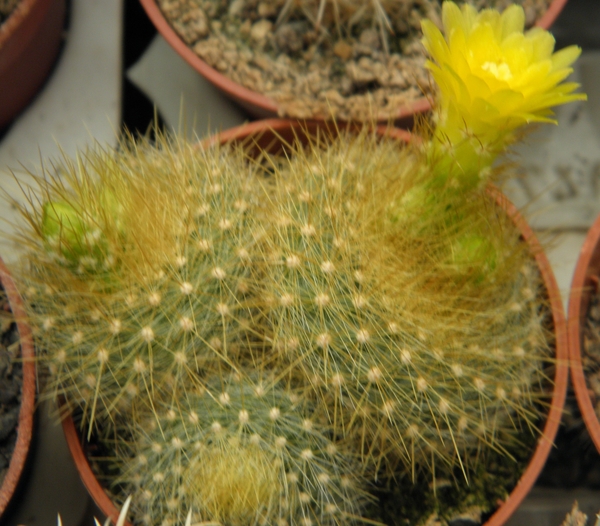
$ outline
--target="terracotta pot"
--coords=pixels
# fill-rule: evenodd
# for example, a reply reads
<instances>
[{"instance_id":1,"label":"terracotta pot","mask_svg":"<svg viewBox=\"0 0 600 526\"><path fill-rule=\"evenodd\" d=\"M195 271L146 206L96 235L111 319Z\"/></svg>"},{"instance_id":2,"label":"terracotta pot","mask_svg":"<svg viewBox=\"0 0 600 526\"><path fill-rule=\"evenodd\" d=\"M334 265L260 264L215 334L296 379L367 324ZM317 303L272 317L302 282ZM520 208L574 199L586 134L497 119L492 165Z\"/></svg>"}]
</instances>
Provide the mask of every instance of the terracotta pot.
<instances>
[{"instance_id":1,"label":"terracotta pot","mask_svg":"<svg viewBox=\"0 0 600 526\"><path fill-rule=\"evenodd\" d=\"M249 112L253 117L264 118L278 117L279 109L276 101L258 92L253 91L233 81L209 65L196 54L183 40L166 19L155 0L140 0L146 12L158 31L178 54L193 68L219 89ZM422 97L410 104L400 107L392 119L397 126L405 127L412 126L415 115L429 111L431 107L430 99ZM547 29L551 26L568 0L553 0L546 13L535 25Z\"/></svg>"},{"instance_id":2,"label":"terracotta pot","mask_svg":"<svg viewBox=\"0 0 600 526\"><path fill-rule=\"evenodd\" d=\"M22 368L23 378L21 404L18 423L17 439L6 476L0 488L0 519L8 506L14 494L20 480L30 448L33 429L33 423L35 407L36 381L35 359L33 341L31 330L25 321L25 312L22 300L3 261L0 258L0 281L6 293L10 307L15 318L19 334L21 351L23 362Z\"/></svg>"},{"instance_id":3,"label":"terracotta pot","mask_svg":"<svg viewBox=\"0 0 600 526\"><path fill-rule=\"evenodd\" d=\"M60 49L66 10L66 0L21 0L11 15L0 27L0 129L2 129L22 111L42 86L51 70Z\"/></svg>"},{"instance_id":4,"label":"terracotta pot","mask_svg":"<svg viewBox=\"0 0 600 526\"><path fill-rule=\"evenodd\" d=\"M578 405L589 433L598 451L600 452L600 425L585 378L582 361L582 354L583 330L585 326L590 300L593 293L598 291L600 271L600 216L598 216L588 233L581 250L575 269L570 291L568 310L568 333L571 377Z\"/></svg>"},{"instance_id":5,"label":"terracotta pot","mask_svg":"<svg viewBox=\"0 0 600 526\"><path fill-rule=\"evenodd\" d=\"M549 305L551 309L556 341L556 358L553 395L547 418L536 449L520 480L506 501L502 502L491 518L486 522L484 526L498 526L505 523L530 491L542 469L552 447L560 422L567 389L568 365L567 332L561 297L551 266L539 242L523 217L512 203L495 187L491 187L489 191L499 205L514 222L535 259L547 292ZM359 125L349 124L339 125L323 122L302 123L292 120L273 119L254 122L225 131L204 141L202 146L209 146L216 143L246 142L252 152L252 147L263 148L273 154L286 149L285 142L292 144L295 138L302 140L308 134L312 135L318 130L335 134L338 129L358 129ZM111 501L106 492L93 473L85 454L82 439L71 417L67 415L63 422L66 439L82 479L91 496L103 512L114 521L119 514L119 510ZM381 126L377 128L378 133L391 137L403 142L414 140L409 132L400 129Z\"/></svg>"}]
</instances>

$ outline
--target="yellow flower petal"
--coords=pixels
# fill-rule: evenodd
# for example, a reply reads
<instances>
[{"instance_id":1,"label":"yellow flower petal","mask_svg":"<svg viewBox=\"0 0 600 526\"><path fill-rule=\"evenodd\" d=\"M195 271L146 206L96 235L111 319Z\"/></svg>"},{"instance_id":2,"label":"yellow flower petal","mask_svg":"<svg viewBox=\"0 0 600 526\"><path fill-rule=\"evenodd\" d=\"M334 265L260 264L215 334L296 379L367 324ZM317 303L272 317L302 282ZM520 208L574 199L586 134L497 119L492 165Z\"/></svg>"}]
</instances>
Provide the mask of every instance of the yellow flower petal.
<instances>
[{"instance_id":1,"label":"yellow flower petal","mask_svg":"<svg viewBox=\"0 0 600 526\"><path fill-rule=\"evenodd\" d=\"M555 70L567 67L574 63L581 53L581 49L577 46L572 45L557 52L552 55L552 62Z\"/></svg>"},{"instance_id":2,"label":"yellow flower petal","mask_svg":"<svg viewBox=\"0 0 600 526\"><path fill-rule=\"evenodd\" d=\"M485 111L485 124L501 128L500 133L504 134L536 118L536 112L543 119L547 119L547 111L551 106L575 100L567 91L554 89L572 72L569 67L581 52L575 45L553 54L554 38L547 31L537 28L523 33L525 16L522 7L513 4L501 14L489 8L479 13L472 6L465 4L460 8L452 2L445 1L442 8L445 40L439 30L430 22L423 22L424 44L431 57L428 66L440 88L440 110L447 113L451 104L458 105L464 113L462 120L470 128L479 129L480 109L468 105L481 100L497 106L495 112ZM500 119L496 126L489 120L493 113Z\"/></svg>"},{"instance_id":3,"label":"yellow flower petal","mask_svg":"<svg viewBox=\"0 0 600 526\"><path fill-rule=\"evenodd\" d=\"M525 22L525 16L524 11L519 5L514 4L506 8L502 14L500 23L501 31L499 37L500 39L504 39L514 33L523 33Z\"/></svg>"}]
</instances>

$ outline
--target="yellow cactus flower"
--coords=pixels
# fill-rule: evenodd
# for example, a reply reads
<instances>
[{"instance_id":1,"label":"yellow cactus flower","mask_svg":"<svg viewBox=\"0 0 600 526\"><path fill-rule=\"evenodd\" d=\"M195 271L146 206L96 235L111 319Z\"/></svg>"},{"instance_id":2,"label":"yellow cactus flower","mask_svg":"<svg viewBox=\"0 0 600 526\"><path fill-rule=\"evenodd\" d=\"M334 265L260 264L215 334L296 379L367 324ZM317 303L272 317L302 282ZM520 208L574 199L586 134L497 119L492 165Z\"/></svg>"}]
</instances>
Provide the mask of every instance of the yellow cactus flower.
<instances>
[{"instance_id":1,"label":"yellow cactus flower","mask_svg":"<svg viewBox=\"0 0 600 526\"><path fill-rule=\"evenodd\" d=\"M438 101L438 121L435 136L439 141L456 147L471 137L481 146L485 158L477 161L478 169L489 166L495 156L514 140L516 129L528 123L537 122L552 122L552 107L572 101L586 99L585 95L572 92L579 86L574 83L562 83L572 71L570 67L582 51L575 45L554 53L555 42L551 33L536 27L524 33L525 16L522 6L512 5L502 13L492 9L485 9L479 13L472 6L465 4L460 8L450 0L443 3L442 14L445 37L431 21L423 20L422 25L424 36L423 43L431 58L427 64L439 88ZM469 163L475 159L464 159Z\"/></svg>"}]
</instances>

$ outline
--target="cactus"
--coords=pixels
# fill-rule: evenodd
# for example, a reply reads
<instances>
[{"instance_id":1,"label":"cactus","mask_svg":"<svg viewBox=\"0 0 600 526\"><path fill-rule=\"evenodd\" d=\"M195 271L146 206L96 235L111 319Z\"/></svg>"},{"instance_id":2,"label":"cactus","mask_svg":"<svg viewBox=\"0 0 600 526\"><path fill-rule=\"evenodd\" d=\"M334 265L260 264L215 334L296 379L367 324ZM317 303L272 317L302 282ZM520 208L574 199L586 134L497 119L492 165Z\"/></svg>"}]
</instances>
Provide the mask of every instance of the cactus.
<instances>
[{"instance_id":1,"label":"cactus","mask_svg":"<svg viewBox=\"0 0 600 526\"><path fill-rule=\"evenodd\" d=\"M435 490L440 478L450 480L459 493L495 457L520 459L514 447L534 437L544 401L545 368L552 343L544 291L529 249L484 186L502 171L491 162L518 137L523 122L548 120L551 106L582 98L571 84L561 84L579 50L572 47L552 55L548 37L538 31L522 40L522 10L480 14L445 3L446 40L431 24L423 25L433 73L442 86L437 121L421 140L402 146L370 131L318 138L277 158L261 151L257 161L242 149L196 146L158 134L157 142L125 143L117 152L97 150L57 165L57 174L39 178L42 205L21 209L29 224L21 238L29 249L16 275L25 296L41 358L51 371L50 393L64 395L70 408L80 406L89 434L96 427L115 460L117 491L134 494L135 513L148 523L182 524L190 511L207 524L337 524L378 520L368 507L374 481L429 481ZM483 41L495 45L464 50ZM535 79L535 89L528 89L525 80Z\"/></svg>"},{"instance_id":2,"label":"cactus","mask_svg":"<svg viewBox=\"0 0 600 526\"><path fill-rule=\"evenodd\" d=\"M232 375L224 378L207 379L205 390L189 391L184 399L155 403L154 411L139 417L134 428L116 435L118 457L115 462L120 475L114 483L133 495L132 508L144 524L153 524L153 518L161 518L164 524L180 524L190 511L205 522L236 525L251 524L348 524L360 519L360 511L368 497L351 455L345 452L342 445L329 439L328 426L323 426L306 401L291 388L286 388L267 379L258 380ZM121 438L131 434L133 438L128 442Z\"/></svg>"},{"instance_id":3,"label":"cactus","mask_svg":"<svg viewBox=\"0 0 600 526\"><path fill-rule=\"evenodd\" d=\"M287 361L292 376L300 371L326 410L335 435L353 439L371 470L392 470L399 461L413 472L460 465L467 477L471 452L488 448L502 450L516 432L515 420L522 417L533 428L538 415L534 405L541 393L535 386L542 377L549 341L544 329L545 315L540 309L540 278L533 269L530 255L507 218L496 213L493 201L483 193L476 199L460 201L453 190L436 196L434 213L412 216L412 227L401 217L402 197L419 183L419 153L376 138L373 134L363 133L356 139L345 135L324 149L315 143L294 152L275 188L261 240L264 259L262 295L274 352L267 367Z\"/></svg>"},{"instance_id":4,"label":"cactus","mask_svg":"<svg viewBox=\"0 0 600 526\"><path fill-rule=\"evenodd\" d=\"M184 377L187 383L201 383L204 370L228 364L243 344L247 315L244 296L245 257L253 236L245 224L254 204L248 180L242 173L252 170L241 163L241 158L214 148L200 151L185 142L170 143L164 136L156 149L148 143L131 145L118 152L95 150L73 162L65 161L59 175L38 180L46 202L41 211L22 210L32 227L23 235L30 249L19 275L26 296L37 345L52 372L51 393L64 395L69 403L83 406L84 419L91 427L96 416L112 418L140 395L151 398L159 389L176 387Z\"/></svg>"}]
</instances>

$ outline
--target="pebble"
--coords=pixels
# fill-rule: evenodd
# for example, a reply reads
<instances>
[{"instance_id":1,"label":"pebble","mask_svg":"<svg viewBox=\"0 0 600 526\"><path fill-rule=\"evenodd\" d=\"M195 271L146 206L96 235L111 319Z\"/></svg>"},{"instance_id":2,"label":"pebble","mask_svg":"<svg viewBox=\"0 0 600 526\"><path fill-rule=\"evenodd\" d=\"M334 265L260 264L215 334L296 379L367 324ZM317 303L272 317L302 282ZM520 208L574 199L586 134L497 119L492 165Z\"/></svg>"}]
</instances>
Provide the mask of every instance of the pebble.
<instances>
[{"instance_id":1,"label":"pebble","mask_svg":"<svg viewBox=\"0 0 600 526\"><path fill-rule=\"evenodd\" d=\"M194 8L187 12L185 16L178 25L177 28L184 38L189 43L193 43L207 36L209 31L209 26L207 17L204 11L200 8Z\"/></svg>"},{"instance_id":2,"label":"pebble","mask_svg":"<svg viewBox=\"0 0 600 526\"><path fill-rule=\"evenodd\" d=\"M272 2L260 2L257 9L258 15L262 18L268 18L275 17L278 13L279 7L276 3Z\"/></svg>"},{"instance_id":3,"label":"pebble","mask_svg":"<svg viewBox=\"0 0 600 526\"><path fill-rule=\"evenodd\" d=\"M250 33L252 25L250 20L248 19L247 19L241 24L240 29L240 34L246 37L250 35Z\"/></svg>"},{"instance_id":4,"label":"pebble","mask_svg":"<svg viewBox=\"0 0 600 526\"><path fill-rule=\"evenodd\" d=\"M448 526L479 526L481 523L482 510L478 507L474 507L466 510L448 521Z\"/></svg>"},{"instance_id":5,"label":"pebble","mask_svg":"<svg viewBox=\"0 0 600 526\"><path fill-rule=\"evenodd\" d=\"M353 62L349 63L346 69L348 75L355 85L364 85L376 81L376 75L374 71L374 64L368 57L361 57L358 62L359 63Z\"/></svg>"},{"instance_id":6,"label":"pebble","mask_svg":"<svg viewBox=\"0 0 600 526\"><path fill-rule=\"evenodd\" d=\"M353 47L349 44L342 40L340 40L335 43L333 50L334 54L343 60L347 60L351 58L353 54Z\"/></svg>"},{"instance_id":7,"label":"pebble","mask_svg":"<svg viewBox=\"0 0 600 526\"><path fill-rule=\"evenodd\" d=\"M381 49L381 42L379 32L373 29L367 29L362 31L359 38L359 42L363 45L367 46L375 50Z\"/></svg>"},{"instance_id":8,"label":"pebble","mask_svg":"<svg viewBox=\"0 0 600 526\"><path fill-rule=\"evenodd\" d=\"M233 0L229 6L228 11L229 16L235 17L241 15L246 5L245 0ZM245 20L248 21L249 23L249 20Z\"/></svg>"},{"instance_id":9,"label":"pebble","mask_svg":"<svg viewBox=\"0 0 600 526\"><path fill-rule=\"evenodd\" d=\"M272 32L273 23L268 20L259 20L253 24L250 31L250 35L251 39L259 43L264 43L267 39L268 35Z\"/></svg>"}]
</instances>

